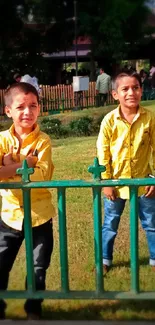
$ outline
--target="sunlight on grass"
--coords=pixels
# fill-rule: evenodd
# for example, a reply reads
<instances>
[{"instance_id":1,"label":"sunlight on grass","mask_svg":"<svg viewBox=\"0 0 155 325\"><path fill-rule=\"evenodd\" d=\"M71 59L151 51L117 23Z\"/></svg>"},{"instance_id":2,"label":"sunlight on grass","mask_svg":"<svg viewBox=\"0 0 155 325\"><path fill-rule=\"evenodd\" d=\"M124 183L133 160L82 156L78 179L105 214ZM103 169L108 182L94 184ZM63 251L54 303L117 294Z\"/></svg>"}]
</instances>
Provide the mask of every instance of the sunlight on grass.
<instances>
[{"instance_id":1,"label":"sunlight on grass","mask_svg":"<svg viewBox=\"0 0 155 325\"><path fill-rule=\"evenodd\" d=\"M93 212L92 197L92 191L89 189L77 189L67 189L67 219L68 241L69 266L70 286L71 290L95 290L95 275L92 270L94 266ZM97 320L112 319L120 320L127 319L146 319L148 320L155 319L154 302L106 301L86 301L46 300L43 305L44 307L44 318L61 319L99 319ZM83 179L88 180L92 177L87 170L89 165L93 164L93 160L96 155L96 141L97 137L85 137L81 138L72 138L53 140L53 160L55 167L53 179L57 180L68 179ZM118 235L115 243L114 260L114 266L104 279L104 285L106 290L121 290L126 291L130 289L130 264L129 241L129 205L127 204L121 220ZM148 252L145 234L139 226L139 241L140 247L139 251L140 257L140 284L141 290L150 291L155 290L155 275L148 264ZM54 232L55 244L50 267L47 273L47 289L60 290L61 283L60 278L59 245L58 217L54 217ZM17 258L10 276L9 289L24 289L25 265L25 259L24 246L23 244ZM23 301L11 301L8 301L7 316L14 318L24 318ZM57 201L57 195L56 190L53 190L53 199L56 207ZM154 109L154 103L148 107Z\"/></svg>"}]
</instances>

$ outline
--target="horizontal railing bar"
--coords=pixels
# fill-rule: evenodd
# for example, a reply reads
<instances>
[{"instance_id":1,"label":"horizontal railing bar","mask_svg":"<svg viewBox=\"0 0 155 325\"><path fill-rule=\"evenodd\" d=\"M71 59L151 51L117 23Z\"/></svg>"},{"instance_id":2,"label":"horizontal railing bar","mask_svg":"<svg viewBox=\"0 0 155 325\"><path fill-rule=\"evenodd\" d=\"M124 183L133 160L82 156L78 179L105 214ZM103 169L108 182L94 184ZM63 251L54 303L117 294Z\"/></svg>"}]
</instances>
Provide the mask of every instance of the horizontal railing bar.
<instances>
[{"instance_id":1,"label":"horizontal railing bar","mask_svg":"<svg viewBox=\"0 0 155 325\"><path fill-rule=\"evenodd\" d=\"M155 298L155 292L141 292L137 294L133 292L122 292L117 291L101 292L100 293L93 291L76 291L62 292L46 290L47 291L37 291L32 293L32 291L13 291L9 290L11 291L1 291L0 294L0 298L7 299L29 299L27 298L34 299L41 299L39 298L48 299L107 299L111 300L116 299L125 299L130 300L134 299L143 300L154 300Z\"/></svg>"},{"instance_id":2,"label":"horizontal railing bar","mask_svg":"<svg viewBox=\"0 0 155 325\"><path fill-rule=\"evenodd\" d=\"M155 185L155 179L151 178L142 178L140 179L126 179L98 181L90 181L76 180L72 180L66 181L68 180L54 181L35 182L25 183L18 182L12 183L0 183L0 189L12 189L17 188L15 189L34 188L63 188L61 187L70 188L78 188L82 187L87 188L98 187L125 186L134 186L136 187L150 185Z\"/></svg>"}]
</instances>

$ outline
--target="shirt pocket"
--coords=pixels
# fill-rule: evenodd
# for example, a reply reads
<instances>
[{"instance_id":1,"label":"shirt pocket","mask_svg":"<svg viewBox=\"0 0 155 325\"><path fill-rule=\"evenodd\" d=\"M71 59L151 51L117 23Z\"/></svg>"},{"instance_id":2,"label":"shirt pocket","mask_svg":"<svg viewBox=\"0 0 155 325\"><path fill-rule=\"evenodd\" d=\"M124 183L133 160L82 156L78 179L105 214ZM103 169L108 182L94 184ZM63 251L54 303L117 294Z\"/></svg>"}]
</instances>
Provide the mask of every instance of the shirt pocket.
<instances>
[{"instance_id":1,"label":"shirt pocket","mask_svg":"<svg viewBox=\"0 0 155 325\"><path fill-rule=\"evenodd\" d=\"M144 131L141 138L140 145L141 146L147 145L147 147L150 141L150 136L149 129L148 129L144 130Z\"/></svg>"}]
</instances>

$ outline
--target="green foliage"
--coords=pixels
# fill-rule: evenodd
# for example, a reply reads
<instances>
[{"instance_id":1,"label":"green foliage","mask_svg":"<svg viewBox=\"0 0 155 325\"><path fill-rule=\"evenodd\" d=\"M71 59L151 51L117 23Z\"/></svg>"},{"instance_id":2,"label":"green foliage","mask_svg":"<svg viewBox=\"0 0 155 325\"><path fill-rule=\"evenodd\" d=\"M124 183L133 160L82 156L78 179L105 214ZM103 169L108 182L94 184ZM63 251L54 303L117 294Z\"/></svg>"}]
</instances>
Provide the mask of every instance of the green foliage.
<instances>
[{"instance_id":1,"label":"green foliage","mask_svg":"<svg viewBox=\"0 0 155 325\"><path fill-rule=\"evenodd\" d=\"M80 119L71 121L70 123L70 127L74 134L78 136L83 136L81 135L87 136L91 135L93 130L92 125L93 119L90 117L86 116L81 118Z\"/></svg>"},{"instance_id":2,"label":"green foliage","mask_svg":"<svg viewBox=\"0 0 155 325\"><path fill-rule=\"evenodd\" d=\"M145 38L146 32L146 27L148 32L148 28L147 23L149 9L146 7L145 0L139 0L135 1L127 0L100 0L94 1L92 0L84 4L83 0L79 0L80 34L86 35L90 35L92 42L92 49L94 54L97 55L103 56L103 59L121 59L126 56L128 52L131 48L135 49L138 44L143 41L147 42L149 40ZM149 32L151 33L151 29Z\"/></svg>"},{"instance_id":3,"label":"green foliage","mask_svg":"<svg viewBox=\"0 0 155 325\"><path fill-rule=\"evenodd\" d=\"M0 78L0 88L6 88L10 82L13 82L12 76L15 72L19 71L23 74L29 73L38 77L40 83L46 82L46 77L49 72L45 60L42 56L42 52L53 52L63 50L71 45L74 35L73 20L68 20L69 17L73 17L73 5L71 5L70 11L68 5L68 1L66 1L66 7L63 1L57 0L53 1L49 0L9 0L9 2L2 0L0 2L0 71L1 69Z\"/></svg>"},{"instance_id":4,"label":"green foliage","mask_svg":"<svg viewBox=\"0 0 155 325\"><path fill-rule=\"evenodd\" d=\"M43 121L41 123L41 127L42 131L46 132L45 133L54 135L57 138L59 138L61 131L60 132L61 128L61 121L58 119L51 119L45 118L47 119L43 119Z\"/></svg>"},{"instance_id":5,"label":"green foliage","mask_svg":"<svg viewBox=\"0 0 155 325\"><path fill-rule=\"evenodd\" d=\"M4 124L0 124L0 131L2 131L6 129Z\"/></svg>"},{"instance_id":6,"label":"green foliage","mask_svg":"<svg viewBox=\"0 0 155 325\"><path fill-rule=\"evenodd\" d=\"M96 134L98 134L102 120L103 120L106 114L104 113L102 114L98 117L98 118L93 120L93 132Z\"/></svg>"},{"instance_id":7,"label":"green foliage","mask_svg":"<svg viewBox=\"0 0 155 325\"><path fill-rule=\"evenodd\" d=\"M0 64L1 76L0 83L3 83L3 87L7 86L10 81L12 75L18 70L23 74L28 73L36 74L41 84L45 80L49 80L48 76L49 72L45 61L42 57L43 52L51 53L69 48L75 38L74 31L75 22L73 18L75 14L74 0L64 0L66 1L57 0L53 1L49 0L10 0L9 3L4 0L0 0ZM80 36L89 36L91 40L91 63L94 56L101 57L104 62L107 60L119 60L126 56L129 50L135 49L142 42L149 43L150 37L145 38L146 33L149 37L153 32L147 25L148 10L145 4L145 0L138 0L134 1L128 0L91 0L89 1L77 0L77 18L78 32ZM6 77L6 84L3 82Z\"/></svg>"},{"instance_id":8,"label":"green foliage","mask_svg":"<svg viewBox=\"0 0 155 325\"><path fill-rule=\"evenodd\" d=\"M46 133L53 137L54 138L58 138L65 137L69 135L69 131L67 127L62 125L61 121L59 119L55 118L44 118L41 122L41 130Z\"/></svg>"},{"instance_id":9,"label":"green foliage","mask_svg":"<svg viewBox=\"0 0 155 325\"><path fill-rule=\"evenodd\" d=\"M55 138L62 138L70 136L89 136L98 133L101 122L104 116L103 114L102 116L97 119L93 119L92 117L84 116L80 118L76 119L74 119L67 124L63 125L59 119L44 118L41 123L41 130Z\"/></svg>"}]
</instances>

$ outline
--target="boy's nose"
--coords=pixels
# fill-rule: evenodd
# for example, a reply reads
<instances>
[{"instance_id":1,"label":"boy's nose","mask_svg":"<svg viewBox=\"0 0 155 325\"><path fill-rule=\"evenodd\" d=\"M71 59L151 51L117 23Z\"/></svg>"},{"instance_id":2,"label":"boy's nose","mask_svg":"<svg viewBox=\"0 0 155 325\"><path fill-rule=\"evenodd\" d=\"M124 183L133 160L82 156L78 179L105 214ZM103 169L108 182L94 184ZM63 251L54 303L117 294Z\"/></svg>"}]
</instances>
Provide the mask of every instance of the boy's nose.
<instances>
[{"instance_id":1,"label":"boy's nose","mask_svg":"<svg viewBox=\"0 0 155 325\"><path fill-rule=\"evenodd\" d=\"M24 112L26 114L32 113L31 112L31 111L29 107L25 107Z\"/></svg>"},{"instance_id":2,"label":"boy's nose","mask_svg":"<svg viewBox=\"0 0 155 325\"><path fill-rule=\"evenodd\" d=\"M134 93L134 92L132 88L129 88L128 90L128 94L131 95Z\"/></svg>"}]
</instances>

